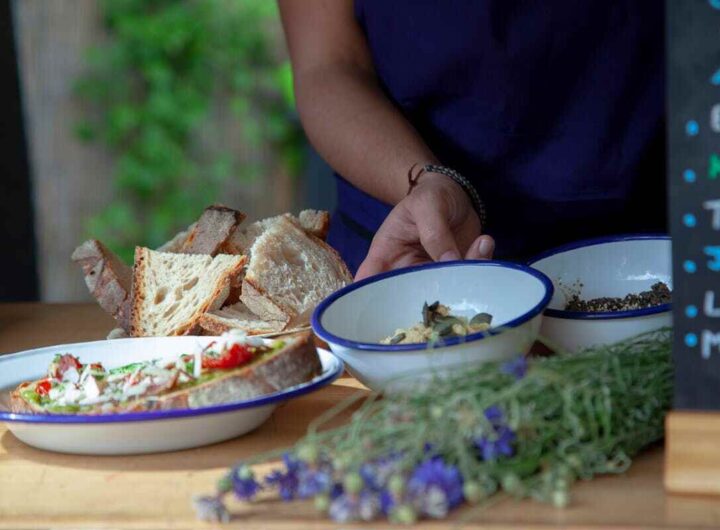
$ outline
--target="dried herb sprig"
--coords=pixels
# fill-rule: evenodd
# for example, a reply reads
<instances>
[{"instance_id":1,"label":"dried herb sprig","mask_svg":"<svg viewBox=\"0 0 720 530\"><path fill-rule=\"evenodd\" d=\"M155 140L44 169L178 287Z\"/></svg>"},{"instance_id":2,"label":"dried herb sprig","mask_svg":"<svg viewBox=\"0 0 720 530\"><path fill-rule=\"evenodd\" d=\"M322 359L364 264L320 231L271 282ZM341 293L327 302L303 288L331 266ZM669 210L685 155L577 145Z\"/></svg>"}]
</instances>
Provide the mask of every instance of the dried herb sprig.
<instances>
[{"instance_id":1,"label":"dried herb sprig","mask_svg":"<svg viewBox=\"0 0 720 530\"><path fill-rule=\"evenodd\" d=\"M217 495L195 500L201 516L223 520L228 515L219 499L231 491L249 500L260 487L277 488L283 499L314 498L317 507L338 521L369 520L384 516L394 521L410 523L421 517L441 518L461 502L480 503L501 491L516 498L529 497L561 507L570 502L569 489L576 479L588 480L597 474L624 472L630 464L630 458L645 446L662 437L665 414L670 407L672 392L670 330L662 330L608 347L593 348L579 354L532 360L519 359L508 363L490 363L435 380L417 390L380 399L371 394L346 426L323 431L323 425L359 398L354 397L320 416L310 427L306 437L284 456L284 466L259 483L247 466L278 455L260 455L235 467L221 483Z\"/></svg>"}]
</instances>

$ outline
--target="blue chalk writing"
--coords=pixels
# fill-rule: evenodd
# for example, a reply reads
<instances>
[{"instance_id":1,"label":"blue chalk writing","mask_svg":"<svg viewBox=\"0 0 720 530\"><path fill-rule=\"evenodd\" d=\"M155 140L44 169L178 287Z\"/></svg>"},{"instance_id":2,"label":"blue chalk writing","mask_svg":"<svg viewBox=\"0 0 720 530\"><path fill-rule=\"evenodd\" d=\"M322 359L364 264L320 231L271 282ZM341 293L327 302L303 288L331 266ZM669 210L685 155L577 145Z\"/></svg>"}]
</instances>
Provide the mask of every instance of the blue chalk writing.
<instances>
[{"instance_id":1,"label":"blue chalk writing","mask_svg":"<svg viewBox=\"0 0 720 530\"><path fill-rule=\"evenodd\" d=\"M715 272L720 271L720 246L705 246L704 249L705 254L712 258L707 264L708 269Z\"/></svg>"}]
</instances>

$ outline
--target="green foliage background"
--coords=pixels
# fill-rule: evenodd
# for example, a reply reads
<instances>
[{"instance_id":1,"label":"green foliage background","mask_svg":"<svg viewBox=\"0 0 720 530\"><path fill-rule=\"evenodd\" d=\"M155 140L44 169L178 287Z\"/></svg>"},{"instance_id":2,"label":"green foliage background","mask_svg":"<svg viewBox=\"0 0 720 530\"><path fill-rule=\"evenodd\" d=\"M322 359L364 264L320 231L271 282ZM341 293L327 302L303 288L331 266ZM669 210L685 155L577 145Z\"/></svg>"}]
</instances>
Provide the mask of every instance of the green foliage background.
<instances>
[{"instance_id":1,"label":"green foliage background","mask_svg":"<svg viewBox=\"0 0 720 530\"><path fill-rule=\"evenodd\" d=\"M77 95L88 104L87 120L76 125L76 134L84 141L97 141L115 154L114 198L101 214L87 221L88 235L101 239L127 261L131 261L135 245L159 246L180 228L194 221L203 207L217 200L219 188L227 178L254 179L273 170L261 161L239 164L233 153L199 148L197 138L199 129L213 125L207 122L212 106L221 103L237 118L243 140L250 148L269 144L289 173L297 174L303 166L303 138L293 112L292 80L289 63L283 55L276 3L271 0L106 0L100 3L109 39L88 51L88 72L77 82Z\"/></svg>"}]
</instances>

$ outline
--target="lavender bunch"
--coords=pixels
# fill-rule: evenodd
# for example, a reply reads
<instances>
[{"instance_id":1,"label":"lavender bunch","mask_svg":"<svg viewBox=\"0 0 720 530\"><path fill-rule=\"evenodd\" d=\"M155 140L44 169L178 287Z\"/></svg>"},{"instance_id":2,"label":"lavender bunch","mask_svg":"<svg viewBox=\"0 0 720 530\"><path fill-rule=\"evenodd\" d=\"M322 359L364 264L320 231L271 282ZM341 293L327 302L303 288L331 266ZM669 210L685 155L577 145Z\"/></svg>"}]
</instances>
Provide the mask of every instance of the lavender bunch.
<instances>
[{"instance_id":1,"label":"lavender bunch","mask_svg":"<svg viewBox=\"0 0 720 530\"><path fill-rule=\"evenodd\" d=\"M200 518L222 521L229 517L221 499L232 491L240 499L251 500L261 489L275 490L284 501L313 498L317 508L338 522L383 519L409 524L420 518L443 518L460 503L481 504L500 492L518 498L530 497L562 508L570 502L570 487L577 480L589 480L597 474L624 472L639 449L663 437L664 417L672 401L672 375L670 331L662 330L608 347L591 348L579 354L504 363L490 363L437 380L419 390L380 399L372 394L354 414L349 424L329 430L321 430L327 421L353 404L353 400L342 403L313 421L305 438L283 456L283 467L258 480L248 465L273 458L266 454L237 465L220 482L216 495L194 499Z\"/></svg>"}]
</instances>

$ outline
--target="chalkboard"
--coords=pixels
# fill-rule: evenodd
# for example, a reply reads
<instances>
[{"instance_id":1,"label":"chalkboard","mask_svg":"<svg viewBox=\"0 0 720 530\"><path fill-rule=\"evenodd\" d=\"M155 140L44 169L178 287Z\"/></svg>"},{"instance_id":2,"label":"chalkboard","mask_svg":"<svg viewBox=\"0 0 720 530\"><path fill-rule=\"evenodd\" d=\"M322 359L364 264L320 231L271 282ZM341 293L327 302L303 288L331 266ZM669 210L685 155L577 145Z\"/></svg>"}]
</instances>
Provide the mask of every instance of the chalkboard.
<instances>
[{"instance_id":1,"label":"chalkboard","mask_svg":"<svg viewBox=\"0 0 720 530\"><path fill-rule=\"evenodd\" d=\"M673 241L673 263L674 357L676 372L675 409L720 409L720 0L666 0L668 107L668 178L670 198L670 222Z\"/></svg>"}]
</instances>

